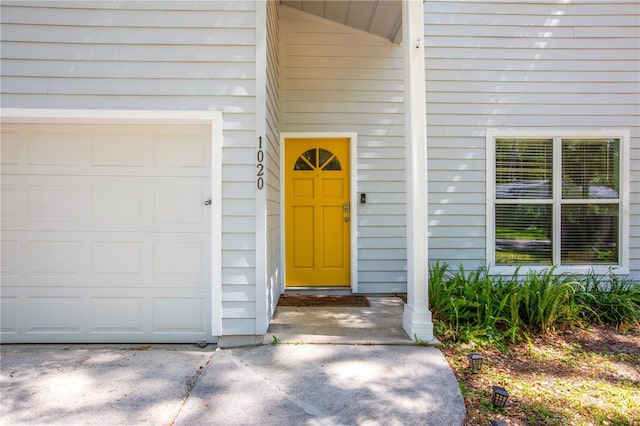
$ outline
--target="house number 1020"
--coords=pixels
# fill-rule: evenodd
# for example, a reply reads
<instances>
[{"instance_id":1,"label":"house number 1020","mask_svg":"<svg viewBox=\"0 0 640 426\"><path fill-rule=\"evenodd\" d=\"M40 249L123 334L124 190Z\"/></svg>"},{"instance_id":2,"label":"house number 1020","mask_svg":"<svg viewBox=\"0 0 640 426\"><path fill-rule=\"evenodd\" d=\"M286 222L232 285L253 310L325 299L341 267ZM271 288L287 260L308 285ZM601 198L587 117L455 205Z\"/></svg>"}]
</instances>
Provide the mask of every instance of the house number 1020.
<instances>
[{"instance_id":1,"label":"house number 1020","mask_svg":"<svg viewBox=\"0 0 640 426\"><path fill-rule=\"evenodd\" d=\"M262 147L262 138L260 135L258 139L257 161L257 188L261 191L264 187L264 151Z\"/></svg>"}]
</instances>

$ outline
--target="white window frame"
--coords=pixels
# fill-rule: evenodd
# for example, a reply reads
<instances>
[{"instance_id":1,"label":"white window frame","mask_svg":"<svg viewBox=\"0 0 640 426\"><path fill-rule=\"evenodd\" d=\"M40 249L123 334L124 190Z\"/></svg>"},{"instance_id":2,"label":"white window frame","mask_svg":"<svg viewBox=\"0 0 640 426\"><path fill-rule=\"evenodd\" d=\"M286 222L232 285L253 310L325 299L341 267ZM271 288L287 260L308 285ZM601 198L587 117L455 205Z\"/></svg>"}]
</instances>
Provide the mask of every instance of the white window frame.
<instances>
[{"instance_id":1,"label":"white window frame","mask_svg":"<svg viewBox=\"0 0 640 426\"><path fill-rule=\"evenodd\" d=\"M518 266L523 274L528 270L542 270L550 267L550 265L524 264L517 266L513 265L495 265L495 204L496 187L495 183L496 161L495 151L497 139L553 139L553 176L562 176L562 162L556 160L561 154L561 140L566 139L596 139L615 138L620 140L620 177L619 200L620 207L619 226L619 265L586 264L582 265L557 265L556 273L572 273L583 274L592 271L598 274L604 274L611 271L616 274L629 274L629 215L630 177L629 165L630 147L630 131L626 129L594 130L513 130L487 129L486 134L486 259L492 273L499 274L513 274ZM553 204L553 236L559 235L561 231L561 209L556 207L562 205L561 180L554 179ZM560 253L560 238L552 238L553 244L553 253ZM558 258L554 254L554 261Z\"/></svg>"}]
</instances>

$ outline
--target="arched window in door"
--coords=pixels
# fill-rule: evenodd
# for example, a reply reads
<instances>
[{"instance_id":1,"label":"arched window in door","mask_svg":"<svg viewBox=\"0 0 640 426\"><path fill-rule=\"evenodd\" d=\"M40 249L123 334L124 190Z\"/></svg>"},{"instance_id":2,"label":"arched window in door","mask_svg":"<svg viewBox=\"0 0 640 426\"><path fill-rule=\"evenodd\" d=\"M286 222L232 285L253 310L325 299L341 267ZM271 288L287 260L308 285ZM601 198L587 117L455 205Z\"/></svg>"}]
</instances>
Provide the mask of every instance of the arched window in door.
<instances>
[{"instance_id":1,"label":"arched window in door","mask_svg":"<svg viewBox=\"0 0 640 426\"><path fill-rule=\"evenodd\" d=\"M298 158L294 166L294 170L299 171L311 171L319 169L325 171L337 171L342 170L339 159L330 151L320 148L313 148L302 153Z\"/></svg>"}]
</instances>

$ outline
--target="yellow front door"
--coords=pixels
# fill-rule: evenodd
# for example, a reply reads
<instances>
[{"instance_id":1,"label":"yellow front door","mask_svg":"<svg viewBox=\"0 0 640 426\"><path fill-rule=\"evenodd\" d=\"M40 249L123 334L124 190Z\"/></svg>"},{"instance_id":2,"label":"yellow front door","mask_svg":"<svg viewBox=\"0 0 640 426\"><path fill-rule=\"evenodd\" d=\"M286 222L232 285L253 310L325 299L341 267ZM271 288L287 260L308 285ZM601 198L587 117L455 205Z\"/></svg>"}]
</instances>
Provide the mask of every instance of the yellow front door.
<instances>
[{"instance_id":1,"label":"yellow front door","mask_svg":"<svg viewBox=\"0 0 640 426\"><path fill-rule=\"evenodd\" d=\"M286 283L287 287L298 286L350 286L350 178L349 139L285 139L285 243Z\"/></svg>"}]
</instances>

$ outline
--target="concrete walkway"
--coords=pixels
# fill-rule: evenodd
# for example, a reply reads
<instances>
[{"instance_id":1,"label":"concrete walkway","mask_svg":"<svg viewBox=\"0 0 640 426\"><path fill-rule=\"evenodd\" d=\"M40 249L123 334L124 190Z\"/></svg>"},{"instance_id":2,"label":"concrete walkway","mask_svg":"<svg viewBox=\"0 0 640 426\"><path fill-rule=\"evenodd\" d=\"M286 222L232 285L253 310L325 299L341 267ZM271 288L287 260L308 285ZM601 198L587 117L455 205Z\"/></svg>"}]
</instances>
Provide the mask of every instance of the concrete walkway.
<instances>
[{"instance_id":1,"label":"concrete walkway","mask_svg":"<svg viewBox=\"0 0 640 426\"><path fill-rule=\"evenodd\" d=\"M221 350L210 346L203 349L189 345L7 345L1 347L0 390L0 424L14 424L205 425L461 425L464 419L465 407L456 380L440 351L434 347L412 345L406 335L396 334L401 316L391 315L403 305L395 300L373 299L372 308L303 308L279 308L263 346ZM308 328L313 317L315 330L295 326L288 318L296 317ZM388 310L389 316L379 315L380 321L371 320L374 309ZM338 331L330 326L335 321L343 326Z\"/></svg>"},{"instance_id":2,"label":"concrete walkway","mask_svg":"<svg viewBox=\"0 0 640 426\"><path fill-rule=\"evenodd\" d=\"M396 297L368 297L371 306L366 308L360 307L278 307L262 343L272 343L275 337L280 343L353 344L400 345L413 345L414 343L405 332L402 326L404 304L402 300Z\"/></svg>"}]
</instances>

